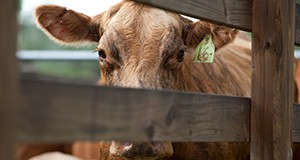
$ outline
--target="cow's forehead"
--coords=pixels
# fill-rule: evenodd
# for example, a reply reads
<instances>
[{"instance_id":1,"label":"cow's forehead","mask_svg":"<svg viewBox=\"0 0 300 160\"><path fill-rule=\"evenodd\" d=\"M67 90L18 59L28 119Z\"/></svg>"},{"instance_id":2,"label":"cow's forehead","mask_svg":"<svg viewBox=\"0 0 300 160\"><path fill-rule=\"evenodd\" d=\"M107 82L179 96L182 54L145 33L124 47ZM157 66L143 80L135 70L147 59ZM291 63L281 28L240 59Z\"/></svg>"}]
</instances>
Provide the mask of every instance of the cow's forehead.
<instances>
[{"instance_id":1,"label":"cow's forehead","mask_svg":"<svg viewBox=\"0 0 300 160\"><path fill-rule=\"evenodd\" d=\"M125 51L133 57L136 55L140 57L136 59L141 59L140 55L154 55L161 54L164 46L177 44L173 41L178 41L181 36L182 28L183 24L181 22L180 16L176 14L155 8L150 7L128 1L128 2L123 4L119 11L109 20L104 28L104 33L97 48L103 48L112 50L114 48L118 48L119 51ZM143 56L149 58L149 56ZM177 47L171 46L175 48Z\"/></svg>"},{"instance_id":2,"label":"cow's forehead","mask_svg":"<svg viewBox=\"0 0 300 160\"><path fill-rule=\"evenodd\" d=\"M182 26L179 15L175 14L162 10L156 8L150 7L133 2L127 1L122 6L118 12L112 17L105 27L104 30L116 29L122 32L122 30L133 30L132 32L136 34L155 34L155 32L163 32L169 28L169 27L173 27L179 29L177 30L181 30Z\"/></svg>"}]
</instances>

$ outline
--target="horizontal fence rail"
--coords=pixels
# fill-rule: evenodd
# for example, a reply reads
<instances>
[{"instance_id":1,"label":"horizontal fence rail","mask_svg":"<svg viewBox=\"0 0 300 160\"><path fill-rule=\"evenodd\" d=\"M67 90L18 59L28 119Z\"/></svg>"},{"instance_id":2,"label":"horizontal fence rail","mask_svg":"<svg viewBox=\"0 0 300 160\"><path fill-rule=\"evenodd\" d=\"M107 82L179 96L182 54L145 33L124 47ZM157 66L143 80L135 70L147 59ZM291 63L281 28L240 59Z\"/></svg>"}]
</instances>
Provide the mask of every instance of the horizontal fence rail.
<instances>
[{"instance_id":1,"label":"horizontal fence rail","mask_svg":"<svg viewBox=\"0 0 300 160\"><path fill-rule=\"evenodd\" d=\"M54 83L45 81L33 80L29 78L23 78L22 83L22 89L23 101L20 107L19 134L19 141L32 143L36 142L43 143L68 142L78 140L89 140L93 141L102 140L111 140L156 141L212 141L249 141L249 122L250 102L249 98L223 96L176 92L174 91L160 91L137 89L102 87L90 85L84 85L60 83Z\"/></svg>"},{"instance_id":2,"label":"horizontal fence rail","mask_svg":"<svg viewBox=\"0 0 300 160\"><path fill-rule=\"evenodd\" d=\"M215 1L209 0L134 0L139 2L156 7L180 13L189 16L217 23L222 24L240 29L247 31L251 31L252 25L252 0L213 0ZM296 45L300 45L300 4L296 4L296 22L295 43Z\"/></svg>"},{"instance_id":3,"label":"horizontal fence rail","mask_svg":"<svg viewBox=\"0 0 300 160\"><path fill-rule=\"evenodd\" d=\"M62 83L48 81L45 77L38 80L25 76L22 80L22 90L23 102L20 107L19 120L19 141L32 143L36 142L41 143L71 142L77 140L88 140L92 141L103 140L112 140L155 141L159 140L178 141L204 141L208 142L235 141L249 141L249 129L250 99L248 98L226 96L186 93L171 91L159 91L139 89L117 88L78 84ZM294 104L293 139L294 142L300 142L300 104Z\"/></svg>"}]
</instances>

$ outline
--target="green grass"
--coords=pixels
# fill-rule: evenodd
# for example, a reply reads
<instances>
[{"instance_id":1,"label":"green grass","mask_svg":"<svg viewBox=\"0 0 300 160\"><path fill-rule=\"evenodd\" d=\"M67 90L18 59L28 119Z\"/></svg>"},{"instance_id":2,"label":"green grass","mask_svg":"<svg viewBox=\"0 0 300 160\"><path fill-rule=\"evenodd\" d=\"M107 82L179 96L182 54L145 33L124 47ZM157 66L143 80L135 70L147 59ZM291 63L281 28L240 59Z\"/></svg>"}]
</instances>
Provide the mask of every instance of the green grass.
<instances>
[{"instance_id":1,"label":"green grass","mask_svg":"<svg viewBox=\"0 0 300 160\"><path fill-rule=\"evenodd\" d=\"M33 73L37 74L50 76L54 77L58 77L70 79L75 79L95 82L100 78L99 65L97 61L22 61L21 64L21 71L27 73Z\"/></svg>"},{"instance_id":2,"label":"green grass","mask_svg":"<svg viewBox=\"0 0 300 160\"><path fill-rule=\"evenodd\" d=\"M71 47L63 46L54 42L47 37L44 33L35 26L32 24L24 24L20 26L20 30L18 40L18 46L19 50L91 50L91 51L95 49L95 45L80 47Z\"/></svg>"}]
</instances>

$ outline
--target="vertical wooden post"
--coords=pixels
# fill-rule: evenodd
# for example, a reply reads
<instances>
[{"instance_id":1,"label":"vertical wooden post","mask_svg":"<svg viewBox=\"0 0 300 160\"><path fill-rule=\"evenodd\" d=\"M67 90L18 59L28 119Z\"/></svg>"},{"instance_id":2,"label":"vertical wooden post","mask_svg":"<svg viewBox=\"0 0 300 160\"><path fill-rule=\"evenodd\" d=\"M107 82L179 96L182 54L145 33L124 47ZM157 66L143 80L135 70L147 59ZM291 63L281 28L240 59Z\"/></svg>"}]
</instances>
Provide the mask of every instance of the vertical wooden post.
<instances>
[{"instance_id":1,"label":"vertical wooden post","mask_svg":"<svg viewBox=\"0 0 300 160\"><path fill-rule=\"evenodd\" d=\"M12 160L14 151L14 131L15 123L14 125L15 116L14 116L16 105L16 94L17 80L16 71L17 65L15 56L16 50L16 41L17 25L16 14L17 4L15 0L5 0L0 2L0 17L1 21L0 30L0 160Z\"/></svg>"},{"instance_id":2,"label":"vertical wooden post","mask_svg":"<svg viewBox=\"0 0 300 160\"><path fill-rule=\"evenodd\" d=\"M291 133L292 129L292 122L293 78L293 54L295 23L295 0L253 0L253 21L252 30L253 34L252 55L253 66L252 75L253 76L252 81L251 134L251 160L290 160L292 156L291 144L292 145Z\"/></svg>"}]
</instances>

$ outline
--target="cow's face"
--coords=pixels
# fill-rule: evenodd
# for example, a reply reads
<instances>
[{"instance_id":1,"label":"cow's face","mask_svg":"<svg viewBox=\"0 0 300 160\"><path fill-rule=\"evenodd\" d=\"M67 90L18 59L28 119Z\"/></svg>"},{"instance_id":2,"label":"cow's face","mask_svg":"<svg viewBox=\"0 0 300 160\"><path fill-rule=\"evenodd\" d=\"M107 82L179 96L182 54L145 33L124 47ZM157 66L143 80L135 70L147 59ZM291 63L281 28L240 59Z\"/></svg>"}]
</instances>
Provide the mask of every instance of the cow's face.
<instances>
[{"instance_id":1,"label":"cow's face","mask_svg":"<svg viewBox=\"0 0 300 160\"><path fill-rule=\"evenodd\" d=\"M113 7L106 12L94 17L89 17L71 10L67 10L63 7L53 6L41 6L36 10L37 22L42 29L55 40L65 44L77 44L83 42L99 42L96 49L99 54L99 58L101 70L101 78L100 83L103 85L108 85L130 87L154 88L159 89L165 88L172 89L180 89L181 72L182 65L186 55L191 56L191 52L187 52L189 48L194 47L199 43L206 34L213 34L215 45L219 48L233 38L235 31L221 27L217 27L204 22L193 23L177 14L175 14L154 8L139 5L134 2L129 1L125 1Z\"/></svg>"},{"instance_id":2,"label":"cow's face","mask_svg":"<svg viewBox=\"0 0 300 160\"><path fill-rule=\"evenodd\" d=\"M143 88L155 88L159 89L164 88L175 88L175 83L176 71L181 67L185 49L184 43L182 37L183 26L179 16L160 10L154 8L150 8L142 6L138 6L131 2L123 4L121 8L109 19L103 27L103 34L101 37L97 48L99 55L101 70L101 83L107 85Z\"/></svg>"},{"instance_id":3,"label":"cow's face","mask_svg":"<svg viewBox=\"0 0 300 160\"><path fill-rule=\"evenodd\" d=\"M62 7L48 5L37 8L36 12L37 22L40 28L46 32L51 38L63 44L75 44L87 42L99 42L96 49L99 54L99 58L101 71L101 77L100 84L105 85L162 89L181 89L181 85L183 80L182 68L186 59L192 56L190 49L197 46L206 34L211 34L216 48L219 48L234 38L236 31L204 22L198 22L194 23L176 14L138 4L131 1L125 1L118 4L107 11L94 17L90 17ZM143 153L139 150L147 150L144 155L169 156L173 153L171 143L154 143L134 145L130 143L119 143L113 142L110 149L111 153L121 156L133 156L127 151L132 151L132 153Z\"/></svg>"}]
</instances>

